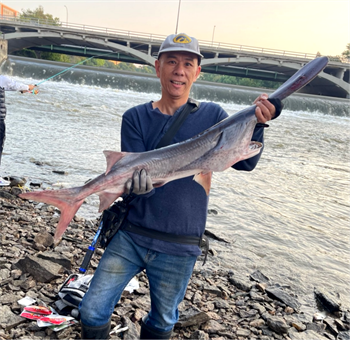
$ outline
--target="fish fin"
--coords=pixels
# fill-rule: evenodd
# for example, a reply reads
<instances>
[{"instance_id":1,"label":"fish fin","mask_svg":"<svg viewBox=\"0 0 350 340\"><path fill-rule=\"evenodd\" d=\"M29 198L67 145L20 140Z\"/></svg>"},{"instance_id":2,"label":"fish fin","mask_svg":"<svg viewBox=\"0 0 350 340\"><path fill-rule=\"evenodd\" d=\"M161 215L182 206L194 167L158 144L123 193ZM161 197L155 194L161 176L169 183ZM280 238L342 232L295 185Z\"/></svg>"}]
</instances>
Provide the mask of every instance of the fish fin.
<instances>
[{"instance_id":1,"label":"fish fin","mask_svg":"<svg viewBox=\"0 0 350 340\"><path fill-rule=\"evenodd\" d=\"M60 209L61 213L60 219L55 231L54 238L54 244L57 245L60 241L63 235L69 224L84 201L84 199L83 199L79 201L78 201L73 205L66 204L65 208Z\"/></svg>"},{"instance_id":2,"label":"fish fin","mask_svg":"<svg viewBox=\"0 0 350 340\"><path fill-rule=\"evenodd\" d=\"M107 168L105 174L106 175L109 173L112 168L114 164L124 157L127 154L124 152L119 152L107 150L104 150L103 152L106 158L107 164Z\"/></svg>"},{"instance_id":3,"label":"fish fin","mask_svg":"<svg viewBox=\"0 0 350 340\"><path fill-rule=\"evenodd\" d=\"M101 212L108 208L115 200L123 194L123 192L119 193L111 193L104 191L101 192L96 194L99 196L100 202L99 208L98 212Z\"/></svg>"},{"instance_id":4,"label":"fish fin","mask_svg":"<svg viewBox=\"0 0 350 340\"><path fill-rule=\"evenodd\" d=\"M243 160L248 159L255 156L256 155L260 153L263 146L263 145L261 142L251 141L249 147L248 151L244 154L242 156L240 160Z\"/></svg>"},{"instance_id":5,"label":"fish fin","mask_svg":"<svg viewBox=\"0 0 350 340\"><path fill-rule=\"evenodd\" d=\"M56 231L54 237L54 244L57 245L66 229L80 207L84 201L84 198L79 200L77 198L78 193L82 190L79 186L75 188L56 190L48 190L29 192L18 195L22 198L44 203L55 206L60 210L61 214L59 222L56 228Z\"/></svg>"},{"instance_id":6,"label":"fish fin","mask_svg":"<svg viewBox=\"0 0 350 340\"><path fill-rule=\"evenodd\" d=\"M209 195L211 184L212 172L205 172L207 173L201 172L203 173L196 174L193 179L199 184L203 187L207 195Z\"/></svg>"}]
</instances>

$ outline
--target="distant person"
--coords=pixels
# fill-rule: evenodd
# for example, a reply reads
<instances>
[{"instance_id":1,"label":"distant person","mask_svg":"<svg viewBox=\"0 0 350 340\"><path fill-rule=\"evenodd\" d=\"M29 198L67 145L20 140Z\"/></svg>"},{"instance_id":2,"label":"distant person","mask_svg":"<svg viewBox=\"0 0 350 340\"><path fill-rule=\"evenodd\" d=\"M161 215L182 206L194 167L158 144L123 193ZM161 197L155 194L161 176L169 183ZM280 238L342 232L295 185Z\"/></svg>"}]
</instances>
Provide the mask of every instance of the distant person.
<instances>
[{"instance_id":1,"label":"distant person","mask_svg":"<svg viewBox=\"0 0 350 340\"><path fill-rule=\"evenodd\" d=\"M5 75L0 75L0 165L1 163L1 158L4 146L6 129L5 122L6 113L5 98L5 91L20 91L21 93L33 91L36 85L26 85L22 83L16 81ZM9 186L10 182L0 177L0 186Z\"/></svg>"}]
</instances>

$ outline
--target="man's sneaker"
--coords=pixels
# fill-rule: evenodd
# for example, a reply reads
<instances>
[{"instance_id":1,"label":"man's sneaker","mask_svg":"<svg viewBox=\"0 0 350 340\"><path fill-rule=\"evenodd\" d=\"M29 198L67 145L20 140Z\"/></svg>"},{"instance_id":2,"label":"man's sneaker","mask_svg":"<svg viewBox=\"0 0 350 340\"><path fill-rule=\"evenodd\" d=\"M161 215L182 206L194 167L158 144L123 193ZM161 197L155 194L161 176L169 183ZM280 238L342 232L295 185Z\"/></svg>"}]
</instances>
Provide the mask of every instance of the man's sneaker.
<instances>
[{"instance_id":1,"label":"man's sneaker","mask_svg":"<svg viewBox=\"0 0 350 340\"><path fill-rule=\"evenodd\" d=\"M0 186L9 186L11 182L6 180L1 177L0 178Z\"/></svg>"}]
</instances>

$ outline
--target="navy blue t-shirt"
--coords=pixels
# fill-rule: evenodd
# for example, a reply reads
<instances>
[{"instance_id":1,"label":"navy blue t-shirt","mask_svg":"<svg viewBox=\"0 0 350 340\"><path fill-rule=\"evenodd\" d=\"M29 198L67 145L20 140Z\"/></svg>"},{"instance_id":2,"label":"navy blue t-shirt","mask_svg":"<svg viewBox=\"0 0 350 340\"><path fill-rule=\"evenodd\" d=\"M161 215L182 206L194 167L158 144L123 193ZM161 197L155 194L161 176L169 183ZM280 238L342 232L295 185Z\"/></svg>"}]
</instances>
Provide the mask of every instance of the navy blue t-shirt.
<instances>
[{"instance_id":1,"label":"navy blue t-shirt","mask_svg":"<svg viewBox=\"0 0 350 340\"><path fill-rule=\"evenodd\" d=\"M154 189L151 193L137 197L131 202L128 219L131 223L146 228L179 235L188 235L200 237L204 232L206 222L209 196L207 196L203 187L193 180L193 176L170 182L161 187ZM161 139L183 108L182 106L172 116L161 113L158 108L153 109L152 102L132 107L123 114L121 133L121 150L128 152L143 152L155 149ZM172 144L186 140L194 136L226 118L228 114L217 104L210 102L201 102L198 110L189 114L173 139ZM129 234L136 243L149 249L168 254L184 256L197 256L202 253L198 246L167 242L134 234L129 232ZM233 167L239 170L252 170L260 159L260 154L255 157L236 163ZM263 127L256 127L252 139L263 143Z\"/></svg>"}]
</instances>

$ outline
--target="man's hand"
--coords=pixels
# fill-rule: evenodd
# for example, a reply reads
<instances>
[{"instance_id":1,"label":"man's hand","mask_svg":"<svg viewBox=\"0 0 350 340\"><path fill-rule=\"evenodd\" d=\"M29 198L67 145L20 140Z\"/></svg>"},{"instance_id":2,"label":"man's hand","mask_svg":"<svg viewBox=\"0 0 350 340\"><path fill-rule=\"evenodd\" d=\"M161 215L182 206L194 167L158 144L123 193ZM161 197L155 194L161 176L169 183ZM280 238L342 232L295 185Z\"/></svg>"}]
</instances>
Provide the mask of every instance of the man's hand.
<instances>
[{"instance_id":1,"label":"man's hand","mask_svg":"<svg viewBox=\"0 0 350 340\"><path fill-rule=\"evenodd\" d=\"M28 86L28 90L19 91L23 94L24 93L30 92L34 92L34 94L36 94L40 91L36 88L36 85L31 84L29 85Z\"/></svg>"},{"instance_id":2,"label":"man's hand","mask_svg":"<svg viewBox=\"0 0 350 340\"><path fill-rule=\"evenodd\" d=\"M268 99L268 95L264 93L263 92L253 103L257 105L255 112L258 122L261 123L265 124L265 123L273 118L274 118L276 111L275 106L266 99Z\"/></svg>"},{"instance_id":3,"label":"man's hand","mask_svg":"<svg viewBox=\"0 0 350 340\"><path fill-rule=\"evenodd\" d=\"M126 184L125 185L125 192L129 194L133 193L137 195L140 195L145 194L153 190L153 186L151 178L147 173L148 172L144 169L139 170L141 171L135 170L132 179L127 180Z\"/></svg>"}]
</instances>

